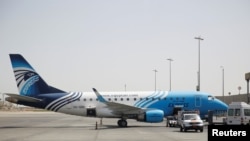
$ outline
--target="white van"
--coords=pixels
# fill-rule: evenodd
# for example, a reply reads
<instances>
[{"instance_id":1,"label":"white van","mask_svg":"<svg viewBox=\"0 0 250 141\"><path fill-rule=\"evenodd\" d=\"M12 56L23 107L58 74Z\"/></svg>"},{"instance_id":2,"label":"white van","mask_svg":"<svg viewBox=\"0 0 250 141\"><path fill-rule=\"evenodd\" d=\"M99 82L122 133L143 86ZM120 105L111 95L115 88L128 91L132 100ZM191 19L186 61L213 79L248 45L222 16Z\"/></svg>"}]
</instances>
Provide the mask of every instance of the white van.
<instances>
[{"instance_id":1,"label":"white van","mask_svg":"<svg viewBox=\"0 0 250 141\"><path fill-rule=\"evenodd\" d=\"M246 104L248 103L242 102L231 102L233 103L229 104L227 112L226 120L226 124L231 125L249 125L250 123L250 105Z\"/></svg>"}]
</instances>

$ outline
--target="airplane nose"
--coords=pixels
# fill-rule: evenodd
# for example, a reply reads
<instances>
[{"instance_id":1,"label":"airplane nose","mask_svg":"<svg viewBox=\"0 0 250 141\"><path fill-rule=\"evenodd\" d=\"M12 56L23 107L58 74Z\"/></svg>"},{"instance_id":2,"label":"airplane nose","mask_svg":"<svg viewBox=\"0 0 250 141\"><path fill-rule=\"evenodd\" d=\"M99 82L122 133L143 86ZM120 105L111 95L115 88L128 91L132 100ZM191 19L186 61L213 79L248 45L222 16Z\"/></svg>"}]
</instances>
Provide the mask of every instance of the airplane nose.
<instances>
[{"instance_id":1,"label":"airplane nose","mask_svg":"<svg viewBox=\"0 0 250 141\"><path fill-rule=\"evenodd\" d=\"M228 109L228 105L222 101L220 100L215 101L218 103L218 108L221 110L227 110Z\"/></svg>"},{"instance_id":2,"label":"airplane nose","mask_svg":"<svg viewBox=\"0 0 250 141\"><path fill-rule=\"evenodd\" d=\"M227 105L224 103L222 103L222 108L223 110L227 110L228 109L228 105Z\"/></svg>"}]
</instances>

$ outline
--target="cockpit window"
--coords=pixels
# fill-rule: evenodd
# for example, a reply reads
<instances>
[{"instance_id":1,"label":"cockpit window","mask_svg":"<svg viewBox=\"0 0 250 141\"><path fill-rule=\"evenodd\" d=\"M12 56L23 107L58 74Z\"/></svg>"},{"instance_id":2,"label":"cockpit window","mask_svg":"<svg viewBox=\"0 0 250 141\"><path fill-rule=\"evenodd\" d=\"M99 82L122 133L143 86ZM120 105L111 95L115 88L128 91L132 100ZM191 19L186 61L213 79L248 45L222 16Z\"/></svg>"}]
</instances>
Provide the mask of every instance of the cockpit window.
<instances>
[{"instance_id":1,"label":"cockpit window","mask_svg":"<svg viewBox=\"0 0 250 141\"><path fill-rule=\"evenodd\" d=\"M215 99L212 95L208 95L208 100L214 100Z\"/></svg>"}]
</instances>

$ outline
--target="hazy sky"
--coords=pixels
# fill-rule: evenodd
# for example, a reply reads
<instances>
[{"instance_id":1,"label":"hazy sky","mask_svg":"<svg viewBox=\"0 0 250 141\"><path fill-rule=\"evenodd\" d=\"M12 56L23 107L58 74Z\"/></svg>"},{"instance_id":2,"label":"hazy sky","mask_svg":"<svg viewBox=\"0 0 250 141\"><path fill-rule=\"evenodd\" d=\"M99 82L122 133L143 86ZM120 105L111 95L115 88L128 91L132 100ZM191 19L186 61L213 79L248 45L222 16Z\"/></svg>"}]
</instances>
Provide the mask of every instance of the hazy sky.
<instances>
[{"instance_id":1,"label":"hazy sky","mask_svg":"<svg viewBox=\"0 0 250 141\"><path fill-rule=\"evenodd\" d=\"M171 66L172 90L195 90L198 82L197 74L198 70L198 40L193 38L200 36L205 39L200 44L200 77L201 91L208 92L216 96L222 95L222 65L224 69L224 89L225 95L239 93L238 86L242 88L240 93L246 93L247 89L245 78L245 73L250 72L250 0L245 0L119 0L0 0L0 81L0 92L7 92L18 93L9 57L9 53L21 53L48 84L66 91L92 91L93 86L100 91L124 91L126 86L126 91L153 91L155 87L155 69L157 70L156 77L157 90L170 90L170 75L168 58L172 58Z\"/></svg>"}]
</instances>

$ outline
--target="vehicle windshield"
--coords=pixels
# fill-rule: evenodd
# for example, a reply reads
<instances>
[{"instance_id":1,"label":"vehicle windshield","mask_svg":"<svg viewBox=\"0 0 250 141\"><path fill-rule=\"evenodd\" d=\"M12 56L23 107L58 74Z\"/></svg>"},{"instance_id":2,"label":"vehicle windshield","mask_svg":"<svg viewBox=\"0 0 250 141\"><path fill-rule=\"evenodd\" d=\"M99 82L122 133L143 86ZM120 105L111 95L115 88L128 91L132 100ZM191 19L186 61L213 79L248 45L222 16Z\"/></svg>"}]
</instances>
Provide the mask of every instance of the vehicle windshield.
<instances>
[{"instance_id":1,"label":"vehicle windshield","mask_svg":"<svg viewBox=\"0 0 250 141\"><path fill-rule=\"evenodd\" d=\"M201 118L197 115L185 115L185 120L197 120Z\"/></svg>"},{"instance_id":2,"label":"vehicle windshield","mask_svg":"<svg viewBox=\"0 0 250 141\"><path fill-rule=\"evenodd\" d=\"M250 109L244 109L244 115L246 116L250 116Z\"/></svg>"}]
</instances>

